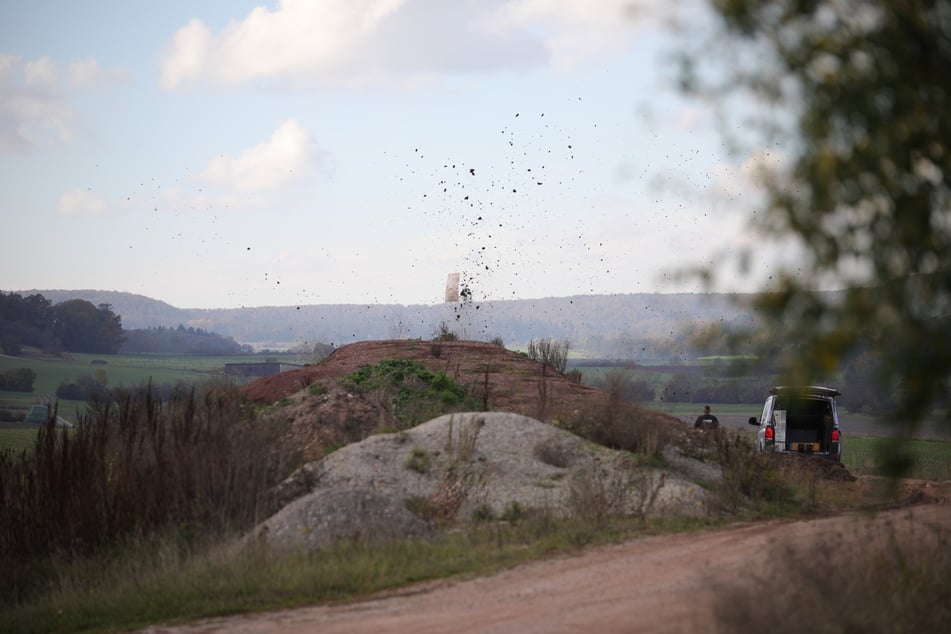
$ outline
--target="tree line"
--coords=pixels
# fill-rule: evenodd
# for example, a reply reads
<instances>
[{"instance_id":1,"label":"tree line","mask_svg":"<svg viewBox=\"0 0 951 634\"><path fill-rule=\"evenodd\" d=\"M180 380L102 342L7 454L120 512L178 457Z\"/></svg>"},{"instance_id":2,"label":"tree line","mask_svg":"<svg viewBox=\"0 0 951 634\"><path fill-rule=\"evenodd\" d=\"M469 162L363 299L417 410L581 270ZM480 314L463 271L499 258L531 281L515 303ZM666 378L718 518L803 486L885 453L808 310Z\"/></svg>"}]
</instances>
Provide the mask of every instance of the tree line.
<instances>
[{"instance_id":1,"label":"tree line","mask_svg":"<svg viewBox=\"0 0 951 634\"><path fill-rule=\"evenodd\" d=\"M180 324L175 328L159 326L145 329L127 330L120 351L124 353L135 354L159 353L204 356L221 356L254 353L251 345L237 343L232 337L225 337L199 328L189 327Z\"/></svg>"},{"instance_id":2,"label":"tree line","mask_svg":"<svg viewBox=\"0 0 951 634\"><path fill-rule=\"evenodd\" d=\"M94 305L90 302L80 299L70 300L54 305L48 299L38 294L23 297L15 293L7 294L0 293L0 348L5 355L20 356L25 345L50 352L67 352L112 354L118 351L123 339L123 330L120 317L113 312L109 304Z\"/></svg>"},{"instance_id":3,"label":"tree line","mask_svg":"<svg viewBox=\"0 0 951 634\"><path fill-rule=\"evenodd\" d=\"M24 297L15 293L5 294L0 291L0 352L13 356L21 355L24 347L31 347L53 353L69 352L76 353L111 354L163 353L210 356L252 353L251 346L240 344L233 339L200 329L180 325L176 328L158 327L134 330L123 330L121 319L112 309L110 304L95 305L84 299L73 299L54 304L42 295L36 294Z\"/></svg>"}]
</instances>

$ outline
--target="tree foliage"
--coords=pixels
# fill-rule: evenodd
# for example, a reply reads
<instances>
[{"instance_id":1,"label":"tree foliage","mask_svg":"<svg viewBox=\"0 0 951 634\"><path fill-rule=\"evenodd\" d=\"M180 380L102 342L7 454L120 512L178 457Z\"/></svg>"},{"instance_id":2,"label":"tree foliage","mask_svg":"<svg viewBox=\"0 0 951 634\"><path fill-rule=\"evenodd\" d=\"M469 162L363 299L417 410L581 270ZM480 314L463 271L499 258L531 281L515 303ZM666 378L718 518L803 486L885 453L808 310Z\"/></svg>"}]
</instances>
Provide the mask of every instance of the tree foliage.
<instances>
[{"instance_id":1,"label":"tree foliage","mask_svg":"<svg viewBox=\"0 0 951 634\"><path fill-rule=\"evenodd\" d=\"M109 304L102 304L97 307L85 300L76 299L63 302L54 306L54 331L64 350L71 352L98 353L112 354L117 352L123 336L121 318L113 312Z\"/></svg>"},{"instance_id":2,"label":"tree foliage","mask_svg":"<svg viewBox=\"0 0 951 634\"><path fill-rule=\"evenodd\" d=\"M34 370L30 368L15 368L6 371L0 374L0 390L32 393L34 389L34 382L36 378L36 374Z\"/></svg>"},{"instance_id":3,"label":"tree foliage","mask_svg":"<svg viewBox=\"0 0 951 634\"><path fill-rule=\"evenodd\" d=\"M138 330L124 330L120 316L113 311L110 304L101 303L97 306L84 299L71 299L55 304L39 294L23 297L14 293L8 294L0 293L0 353L16 356L21 355L23 346L30 346L53 352L76 352L105 354L124 353L159 353L209 355L223 355L246 354L253 352L252 346L237 343L233 338L179 324L177 328L156 327Z\"/></svg>"},{"instance_id":4,"label":"tree foliage","mask_svg":"<svg viewBox=\"0 0 951 634\"><path fill-rule=\"evenodd\" d=\"M206 331L200 328L186 327L180 324L177 328L158 327L143 329L125 330L120 352L130 354L152 354L156 353L213 356L224 355L247 354L254 352L250 345L237 343L233 338Z\"/></svg>"},{"instance_id":5,"label":"tree foliage","mask_svg":"<svg viewBox=\"0 0 951 634\"><path fill-rule=\"evenodd\" d=\"M715 87L710 74L694 72L707 61L695 57L685 76L688 89L725 88L728 98L753 95L758 98L754 117L779 136L756 136L788 158L788 163L766 179L766 212L756 214L758 229L804 246L802 259L756 301L774 340L785 344L785 365L792 380L805 380L836 371L847 355L868 348L882 364L877 376L880 390L896 388L894 404L901 437L910 435L948 388L951 371L951 124L951 2L946 0L712 0L730 41L729 80ZM821 287L843 289L837 293L819 293Z\"/></svg>"},{"instance_id":6,"label":"tree foliage","mask_svg":"<svg viewBox=\"0 0 951 634\"><path fill-rule=\"evenodd\" d=\"M3 353L16 356L24 345L42 348L50 348L53 344L53 315L50 301L38 294L23 297L14 293L6 294L0 293L0 349Z\"/></svg>"},{"instance_id":7,"label":"tree foliage","mask_svg":"<svg viewBox=\"0 0 951 634\"><path fill-rule=\"evenodd\" d=\"M101 304L97 307L90 302L80 299L70 300L54 305L40 294L23 297L15 293L7 294L0 293L0 346L5 354L20 355L23 346L31 346L50 351L113 353L117 351L123 336L121 318L113 312L109 304Z\"/></svg>"}]
</instances>

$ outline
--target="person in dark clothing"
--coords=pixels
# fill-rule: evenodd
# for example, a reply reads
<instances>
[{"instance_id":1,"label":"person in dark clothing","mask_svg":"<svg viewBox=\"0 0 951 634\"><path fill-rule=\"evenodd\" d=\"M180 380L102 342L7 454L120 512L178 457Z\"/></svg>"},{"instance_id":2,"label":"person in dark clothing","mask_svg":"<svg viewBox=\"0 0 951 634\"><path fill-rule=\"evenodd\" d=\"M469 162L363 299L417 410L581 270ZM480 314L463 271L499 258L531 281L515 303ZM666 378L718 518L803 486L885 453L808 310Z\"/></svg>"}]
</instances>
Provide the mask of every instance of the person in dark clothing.
<instances>
[{"instance_id":1,"label":"person in dark clothing","mask_svg":"<svg viewBox=\"0 0 951 634\"><path fill-rule=\"evenodd\" d=\"M698 429L711 428L717 428L719 424L718 418L711 413L711 409L709 405L703 407L703 414L697 417L694 424L694 428Z\"/></svg>"}]
</instances>

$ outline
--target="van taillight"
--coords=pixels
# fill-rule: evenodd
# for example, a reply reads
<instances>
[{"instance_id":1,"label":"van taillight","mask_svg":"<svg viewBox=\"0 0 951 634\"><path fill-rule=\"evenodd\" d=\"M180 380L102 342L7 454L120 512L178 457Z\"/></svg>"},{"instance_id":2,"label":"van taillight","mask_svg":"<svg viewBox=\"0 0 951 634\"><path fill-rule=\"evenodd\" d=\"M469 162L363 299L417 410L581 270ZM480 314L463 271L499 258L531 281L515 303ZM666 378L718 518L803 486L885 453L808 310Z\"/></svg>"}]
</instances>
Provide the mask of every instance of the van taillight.
<instances>
[{"instance_id":1,"label":"van taillight","mask_svg":"<svg viewBox=\"0 0 951 634\"><path fill-rule=\"evenodd\" d=\"M834 442L839 442L840 440L840 433L838 429L833 429L832 433L831 434L831 441Z\"/></svg>"},{"instance_id":2,"label":"van taillight","mask_svg":"<svg viewBox=\"0 0 951 634\"><path fill-rule=\"evenodd\" d=\"M765 429L765 440L774 440L774 428L771 426L767 426Z\"/></svg>"}]
</instances>

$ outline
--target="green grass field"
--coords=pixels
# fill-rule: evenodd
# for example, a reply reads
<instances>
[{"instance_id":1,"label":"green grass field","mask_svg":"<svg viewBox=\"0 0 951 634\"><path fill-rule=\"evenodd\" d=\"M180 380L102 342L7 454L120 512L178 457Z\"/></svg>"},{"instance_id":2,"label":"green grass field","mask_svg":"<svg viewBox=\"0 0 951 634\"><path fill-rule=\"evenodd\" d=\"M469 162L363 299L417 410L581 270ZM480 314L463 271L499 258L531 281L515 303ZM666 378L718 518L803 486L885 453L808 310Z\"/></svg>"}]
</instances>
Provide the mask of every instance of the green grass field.
<instances>
[{"instance_id":1,"label":"green grass field","mask_svg":"<svg viewBox=\"0 0 951 634\"><path fill-rule=\"evenodd\" d=\"M267 359L259 355L205 357L178 355L110 355L72 354L65 358L53 360L12 357L0 355L0 372L21 368L31 368L36 374L33 393L0 391L0 409L8 410L18 414L20 421L31 406L40 403L44 396L54 400L57 387L64 382L75 382L78 377L94 375L97 371L104 371L108 387L132 387L145 384L149 379L155 384L195 383L204 381L222 373L226 363L262 362ZM58 400L59 414L70 420L86 406L84 401ZM304 363L309 360L302 357L280 355L280 360L291 363Z\"/></svg>"},{"instance_id":2,"label":"green grass field","mask_svg":"<svg viewBox=\"0 0 951 634\"><path fill-rule=\"evenodd\" d=\"M0 451L7 450L17 452L31 449L35 441L39 426L31 426L29 427L5 428L0 428Z\"/></svg>"},{"instance_id":3,"label":"green grass field","mask_svg":"<svg viewBox=\"0 0 951 634\"><path fill-rule=\"evenodd\" d=\"M692 420L702 413L703 404L683 402L675 402L656 401L644 404L648 407L685 420ZM740 403L722 404L710 403L713 413L720 417L739 417L745 420L752 416L759 418L763 408L763 403L750 404Z\"/></svg>"},{"instance_id":4,"label":"green grass field","mask_svg":"<svg viewBox=\"0 0 951 634\"><path fill-rule=\"evenodd\" d=\"M908 477L932 480L951 480L951 442L935 440L912 440L908 442L907 448L913 457L914 463ZM849 437L844 448L843 461L850 472L856 475L878 475L877 455L880 448L891 440L885 438Z\"/></svg>"}]
</instances>

